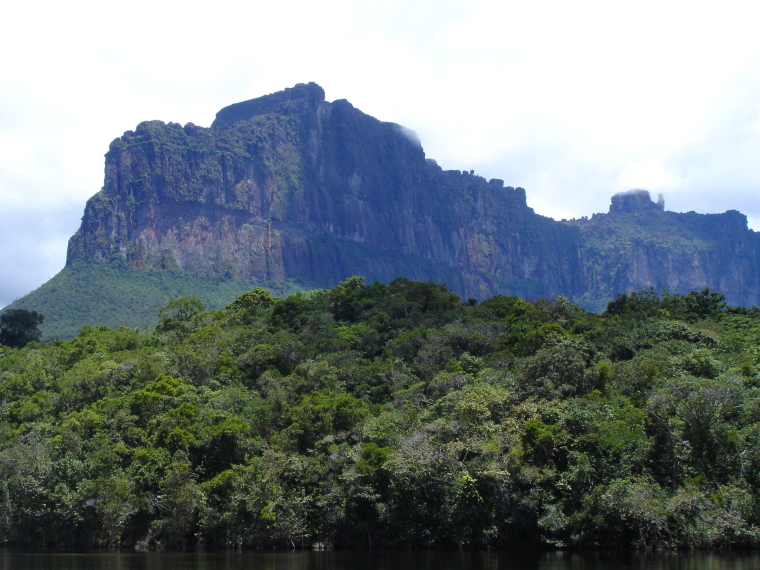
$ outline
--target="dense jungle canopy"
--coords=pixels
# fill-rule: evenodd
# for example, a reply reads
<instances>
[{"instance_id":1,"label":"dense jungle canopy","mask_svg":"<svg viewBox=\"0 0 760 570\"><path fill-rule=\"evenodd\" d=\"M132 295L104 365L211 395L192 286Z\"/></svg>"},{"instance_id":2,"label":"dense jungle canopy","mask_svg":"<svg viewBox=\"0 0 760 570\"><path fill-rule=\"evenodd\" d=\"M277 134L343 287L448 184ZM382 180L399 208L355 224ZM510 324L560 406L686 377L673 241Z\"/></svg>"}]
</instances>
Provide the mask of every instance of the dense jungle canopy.
<instances>
[{"instance_id":1,"label":"dense jungle canopy","mask_svg":"<svg viewBox=\"0 0 760 570\"><path fill-rule=\"evenodd\" d=\"M617 297L602 315L586 312L563 297L529 302L511 296L464 302L439 283L403 280L369 285L356 276L333 289L299 293L280 300L261 289L249 291L223 309L207 312L197 298L181 298L162 307L155 330L84 326L76 338L0 348L0 543L10 546L306 547L318 543L340 547L656 548L757 546L760 542L760 310L727 307L722 296L706 289L680 296L646 291Z\"/></svg>"}]
</instances>

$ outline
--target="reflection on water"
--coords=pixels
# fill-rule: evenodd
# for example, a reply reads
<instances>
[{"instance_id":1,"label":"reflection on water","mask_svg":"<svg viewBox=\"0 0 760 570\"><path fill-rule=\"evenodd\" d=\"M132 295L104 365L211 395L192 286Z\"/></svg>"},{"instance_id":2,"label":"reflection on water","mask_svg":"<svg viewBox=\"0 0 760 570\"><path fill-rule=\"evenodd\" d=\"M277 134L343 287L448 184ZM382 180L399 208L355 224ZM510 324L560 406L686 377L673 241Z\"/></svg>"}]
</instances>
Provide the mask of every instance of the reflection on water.
<instances>
[{"instance_id":1,"label":"reflection on water","mask_svg":"<svg viewBox=\"0 0 760 570\"><path fill-rule=\"evenodd\" d=\"M439 552L393 551L374 552L360 551L338 552L232 553L176 553L172 552L140 553L97 552L91 553L27 552L0 549L0 570L634 570L760 570L760 552L720 553L556 553L532 554L497 552Z\"/></svg>"}]
</instances>

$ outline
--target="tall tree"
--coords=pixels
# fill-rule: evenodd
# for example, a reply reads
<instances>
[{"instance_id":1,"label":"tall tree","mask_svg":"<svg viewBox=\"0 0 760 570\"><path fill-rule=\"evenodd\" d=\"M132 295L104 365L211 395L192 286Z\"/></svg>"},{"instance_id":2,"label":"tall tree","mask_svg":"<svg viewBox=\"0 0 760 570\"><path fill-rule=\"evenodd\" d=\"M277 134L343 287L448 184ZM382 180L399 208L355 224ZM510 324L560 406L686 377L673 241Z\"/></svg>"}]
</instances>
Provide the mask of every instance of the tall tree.
<instances>
[{"instance_id":1,"label":"tall tree","mask_svg":"<svg viewBox=\"0 0 760 570\"><path fill-rule=\"evenodd\" d=\"M39 341L41 337L41 332L38 327L44 320L44 316L34 311L23 309L12 309L6 311L0 315L0 344L17 348L23 348L28 342L35 341Z\"/></svg>"}]
</instances>

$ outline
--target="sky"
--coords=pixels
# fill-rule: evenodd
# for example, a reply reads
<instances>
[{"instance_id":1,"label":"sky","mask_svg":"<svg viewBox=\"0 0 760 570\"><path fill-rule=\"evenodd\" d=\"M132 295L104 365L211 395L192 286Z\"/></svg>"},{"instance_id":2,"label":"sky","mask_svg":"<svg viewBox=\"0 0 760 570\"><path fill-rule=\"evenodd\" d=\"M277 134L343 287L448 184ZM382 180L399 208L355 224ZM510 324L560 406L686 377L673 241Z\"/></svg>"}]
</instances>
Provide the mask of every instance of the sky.
<instances>
[{"instance_id":1,"label":"sky","mask_svg":"<svg viewBox=\"0 0 760 570\"><path fill-rule=\"evenodd\" d=\"M446 169L468 170L526 189L528 203L537 213L562 220L607 211L613 193L639 187L664 196L666 210L718 213L733 209L746 213L751 229L760 230L760 49L753 2L648 1L428 0L217 1L213 2L133 0L127 2L31 0L4 5L0 49L0 308L38 287L64 267L68 238L78 229L86 201L102 187L103 157L111 140L147 119L209 126L220 108L312 80L324 87L327 100L344 99L371 116L404 125L417 133L427 154Z\"/></svg>"}]
</instances>

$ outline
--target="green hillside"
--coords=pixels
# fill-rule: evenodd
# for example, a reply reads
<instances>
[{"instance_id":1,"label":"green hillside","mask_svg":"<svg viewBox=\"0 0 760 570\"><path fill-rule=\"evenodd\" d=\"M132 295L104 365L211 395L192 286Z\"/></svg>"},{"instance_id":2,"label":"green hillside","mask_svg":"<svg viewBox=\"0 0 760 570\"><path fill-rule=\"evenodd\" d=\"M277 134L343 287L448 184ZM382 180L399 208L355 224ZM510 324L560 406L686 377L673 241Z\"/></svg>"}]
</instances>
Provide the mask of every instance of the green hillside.
<instances>
[{"instance_id":1,"label":"green hillside","mask_svg":"<svg viewBox=\"0 0 760 570\"><path fill-rule=\"evenodd\" d=\"M110 264L77 263L66 267L42 286L9 305L6 309L29 309L44 314L45 320L41 327L43 338L70 338L76 335L83 324L114 327L123 326L145 329L154 327L157 323L158 308L170 301L183 296L194 296L200 299L208 309L220 308L245 292L257 287L263 287L279 298L299 291L316 288L293 280L276 283L254 283L240 280L224 279L209 275L197 275L182 271L136 270L116 261Z\"/></svg>"}]
</instances>

